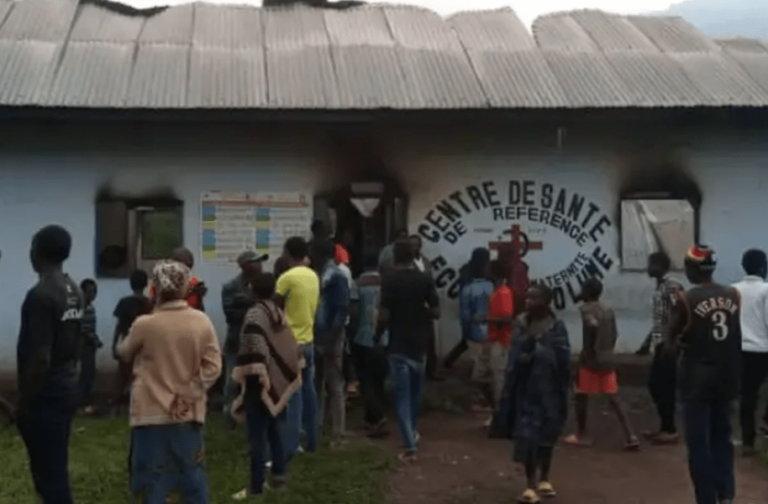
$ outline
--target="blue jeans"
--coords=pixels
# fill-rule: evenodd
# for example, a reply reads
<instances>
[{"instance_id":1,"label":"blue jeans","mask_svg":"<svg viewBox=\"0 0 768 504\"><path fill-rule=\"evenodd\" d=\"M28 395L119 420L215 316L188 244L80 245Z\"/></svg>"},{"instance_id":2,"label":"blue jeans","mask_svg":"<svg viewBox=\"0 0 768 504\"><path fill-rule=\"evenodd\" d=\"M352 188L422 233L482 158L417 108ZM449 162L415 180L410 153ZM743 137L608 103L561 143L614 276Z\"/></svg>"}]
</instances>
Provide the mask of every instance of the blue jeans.
<instances>
[{"instance_id":1,"label":"blue jeans","mask_svg":"<svg viewBox=\"0 0 768 504\"><path fill-rule=\"evenodd\" d=\"M734 405L730 402L687 402L684 409L686 443L688 449L689 469L695 492L697 504L717 504L721 499L734 499L735 489L734 466L734 450L731 437L731 417Z\"/></svg>"},{"instance_id":2,"label":"blue jeans","mask_svg":"<svg viewBox=\"0 0 768 504\"><path fill-rule=\"evenodd\" d=\"M300 444L300 436L302 428L306 436L306 450L310 452L316 451L318 446L319 428L317 417L318 402L315 384L315 358L314 349L311 343L301 346L306 365L302 370L302 389L292 396L288 404L286 433L285 441L286 455L290 457L298 452Z\"/></svg>"},{"instance_id":3,"label":"blue jeans","mask_svg":"<svg viewBox=\"0 0 768 504\"><path fill-rule=\"evenodd\" d=\"M65 400L60 401L44 399L33 404L27 413L19 416L17 425L19 433L27 449L34 486L43 504L72 504L73 500L69 480L68 463L70 431L75 409L73 401Z\"/></svg>"},{"instance_id":4,"label":"blue jeans","mask_svg":"<svg viewBox=\"0 0 768 504\"><path fill-rule=\"evenodd\" d=\"M182 501L186 504L207 504L209 500L204 460L204 427L196 423L175 424L137 427L132 429L130 462L131 474L131 491L134 501L143 504L164 504L168 495L175 491L181 491Z\"/></svg>"},{"instance_id":5,"label":"blue jeans","mask_svg":"<svg viewBox=\"0 0 768 504\"><path fill-rule=\"evenodd\" d=\"M265 464L267 460L267 450L271 451L273 464L271 470L273 477L276 481L284 480L286 476L286 456L284 448L284 441L282 437L281 426L285 419L285 411L275 419L261 402L247 401L245 406L248 436L250 448L251 468L250 486L249 491L251 495L258 495L263 492L265 477Z\"/></svg>"},{"instance_id":6,"label":"blue jeans","mask_svg":"<svg viewBox=\"0 0 768 504\"><path fill-rule=\"evenodd\" d=\"M405 447L408 452L416 452L416 441L417 423L425 368L424 363L400 355L391 355L390 358L395 386L395 403L399 426Z\"/></svg>"}]
</instances>

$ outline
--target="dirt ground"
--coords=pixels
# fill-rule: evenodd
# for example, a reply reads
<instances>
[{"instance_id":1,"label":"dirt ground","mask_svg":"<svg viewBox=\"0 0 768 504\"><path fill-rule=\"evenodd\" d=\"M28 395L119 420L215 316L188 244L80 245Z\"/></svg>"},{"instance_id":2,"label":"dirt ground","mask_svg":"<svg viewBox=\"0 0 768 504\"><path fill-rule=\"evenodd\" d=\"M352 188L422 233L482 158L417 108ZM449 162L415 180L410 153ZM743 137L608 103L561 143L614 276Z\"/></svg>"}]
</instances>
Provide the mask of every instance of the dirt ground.
<instances>
[{"instance_id":1,"label":"dirt ground","mask_svg":"<svg viewBox=\"0 0 768 504\"><path fill-rule=\"evenodd\" d=\"M432 413L425 416L419 428L421 439L419 459L414 465L400 467L390 481L390 500L392 504L504 504L513 503L524 488L524 478L511 463L511 444L503 440L488 440L481 426L485 416L475 414ZM684 504L694 502L684 446L660 447L644 445L639 453L622 452L622 438L618 423L604 402L597 400L590 407L590 433L596 443L591 448L574 448L561 445L556 448L551 479L560 495L551 501L563 504ZM737 501L741 504L765 504L768 500L768 467L758 460L738 458L737 463ZM621 393L629 407L632 421L638 432L657 427L649 397L642 388L626 388ZM394 431L389 443L395 448L399 438Z\"/></svg>"}]
</instances>

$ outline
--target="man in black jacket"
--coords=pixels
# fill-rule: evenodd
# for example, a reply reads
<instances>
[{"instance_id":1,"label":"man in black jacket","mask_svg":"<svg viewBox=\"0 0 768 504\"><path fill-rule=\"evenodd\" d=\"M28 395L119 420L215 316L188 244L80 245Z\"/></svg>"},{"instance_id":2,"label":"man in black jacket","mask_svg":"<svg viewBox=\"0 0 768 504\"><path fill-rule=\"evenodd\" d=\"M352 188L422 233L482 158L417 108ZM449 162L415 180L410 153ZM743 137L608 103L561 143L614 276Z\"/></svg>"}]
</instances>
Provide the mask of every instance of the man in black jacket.
<instances>
[{"instance_id":1,"label":"man in black jacket","mask_svg":"<svg viewBox=\"0 0 768 504\"><path fill-rule=\"evenodd\" d=\"M22 306L20 331L17 349L17 364L20 399L18 410L18 430L27 448L34 485L44 504L72 504L68 472L69 436L79 395L77 366L81 337L84 301L79 288L61 268L70 255L72 243L70 234L61 226L49 226L42 229L33 237L30 255L33 268L39 276L39 281L27 294Z\"/></svg>"}]
</instances>

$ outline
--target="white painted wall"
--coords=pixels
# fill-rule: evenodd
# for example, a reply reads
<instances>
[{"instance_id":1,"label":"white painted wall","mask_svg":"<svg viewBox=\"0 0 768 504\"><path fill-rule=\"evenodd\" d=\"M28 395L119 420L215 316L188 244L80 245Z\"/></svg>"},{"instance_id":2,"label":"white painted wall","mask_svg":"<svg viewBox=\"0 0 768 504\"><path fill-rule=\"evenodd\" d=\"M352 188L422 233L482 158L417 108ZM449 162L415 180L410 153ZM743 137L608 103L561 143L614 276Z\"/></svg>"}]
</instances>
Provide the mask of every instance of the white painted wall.
<instances>
[{"instance_id":1,"label":"white painted wall","mask_svg":"<svg viewBox=\"0 0 768 504\"><path fill-rule=\"evenodd\" d=\"M184 244L196 253L195 273L209 285L206 309L223 339L225 327L220 298L221 286L238 273L236 265L203 265L199 253L199 203L202 192L215 189L239 191L292 191L323 186L319 156L312 153L313 141L298 142L288 133L284 135L236 127L209 127L199 125L177 128L171 135L165 127L145 127L140 131L127 127L104 126L66 131L60 128L26 128L22 131L0 131L0 138L14 139L0 147L0 247L0 372L15 369L20 307L25 293L36 280L27 258L32 234L43 226L53 223L64 225L73 235L74 247L65 269L76 281L95 276L95 197L100 186L108 183L123 193L135 195L158 188L171 187L184 202ZM128 280L99 279L99 296L96 302L99 336L111 343L115 320L111 313L120 298L130 293ZM113 362L108 346L99 353L99 366L112 366Z\"/></svg>"},{"instance_id":2,"label":"white painted wall","mask_svg":"<svg viewBox=\"0 0 768 504\"><path fill-rule=\"evenodd\" d=\"M493 182L501 203L506 205L506 184L511 180L534 180L538 198L541 185L547 183L570 194L576 193L597 204L612 222L596 244L588 240L582 248L557 230L521 221L522 227L545 228L544 234L529 233L531 238L545 242L543 250L529 253L525 259L530 267L531 278L541 278L565 267L579 251L589 255L598 245L614 263L606 274L604 299L616 309L620 333L618 351L629 352L636 350L650 329L651 299L655 284L643 273L622 272L619 260L619 187L623 179L616 153L636 136L654 134L646 128L633 131L614 126L566 130L559 148L557 131L554 127L485 131L473 134L435 133L426 141L415 142L412 136L402 135L394 144L400 145L395 164L400 169L411 197L409 219L412 232L427 221L428 212L441 200L469 185L481 187L484 182ZM714 247L720 258L715 280L725 283L735 282L742 277L740 262L743 251L754 246L768 250L768 234L763 229L768 210L768 146L765 134L745 131L710 131L693 130L675 132L674 145L685 146L693 177L704 195L700 215L701 241ZM444 257L448 266L457 269L468 260L473 248L487 244L489 238L509 228L513 221L494 222L491 210L473 212L460 220L467 232L452 246L442 239L437 245L424 239L424 253L429 257ZM441 350L446 353L457 340L457 301L446 298L441 325ZM581 347L581 327L577 308L570 302L559 314L567 322L574 351ZM672 273L682 281L682 273ZM429 224L430 234L436 226Z\"/></svg>"},{"instance_id":3,"label":"white painted wall","mask_svg":"<svg viewBox=\"0 0 768 504\"><path fill-rule=\"evenodd\" d=\"M100 125L94 126L0 126L0 244L0 371L14 370L20 307L26 290L36 281L28 260L29 240L37 229L52 222L62 224L72 232L75 244L67 269L76 280L94 276L94 200L99 187L108 183L126 193L137 194L160 187L171 187L185 203L184 241L191 250L199 251L199 201L201 192L213 189L248 191L321 191L343 183L328 152L319 146L324 133L321 128L224 126L220 125ZM634 351L650 328L650 299L654 284L641 273L621 273L618 258L618 190L622 175L616 167L616 152L637 133L616 127L570 129L558 148L556 128L532 126L486 129L469 126L458 132L400 128L383 136L387 161L411 195L409 219L414 232L439 200L469 185L492 181L502 200L509 180L530 180L575 192L596 203L613 223L586 252L600 246L614 262L606 277L606 299L616 308L621 332L619 350ZM768 209L768 172L764 168L768 145L763 134L728 131L690 131L677 134L689 149L693 174L705 195L701 215L702 240L716 248L720 261L717 279L725 283L740 279L740 254L748 247L768 248L768 233L762 231ZM433 258L443 255L447 267L459 268L475 246L487 244L489 236L508 228L512 222L494 223L489 213L476 212L462 220L468 231L455 245L438 245L425 241L425 253ZM552 228L538 238L545 248L526 257L534 277L555 272L568 264L581 249ZM196 272L210 286L207 309L222 337L225 331L219 296L221 285L237 273L235 267L200 265ZM98 303L99 333L108 340L115 324L111 314L117 300L129 291L127 280L101 280ZM455 301L447 300L441 327L443 352L458 340ZM570 329L574 351L581 345L577 311L570 302L562 314ZM112 365L108 350L100 354L100 366ZM491 229L491 234L475 231L482 228Z\"/></svg>"}]
</instances>

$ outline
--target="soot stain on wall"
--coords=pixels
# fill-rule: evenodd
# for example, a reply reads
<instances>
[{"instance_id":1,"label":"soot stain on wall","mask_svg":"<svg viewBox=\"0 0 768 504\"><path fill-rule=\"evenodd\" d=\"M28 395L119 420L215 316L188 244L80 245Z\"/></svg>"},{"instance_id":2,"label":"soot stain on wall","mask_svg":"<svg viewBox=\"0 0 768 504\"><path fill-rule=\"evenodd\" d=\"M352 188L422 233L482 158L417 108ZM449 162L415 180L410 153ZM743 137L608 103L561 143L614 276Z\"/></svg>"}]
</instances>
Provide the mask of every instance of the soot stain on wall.
<instances>
[{"instance_id":1,"label":"soot stain on wall","mask_svg":"<svg viewBox=\"0 0 768 504\"><path fill-rule=\"evenodd\" d=\"M694 233L695 241L699 240L700 233L698 216L703 200L703 194L700 186L691 173L690 161L679 149L663 148L651 145L641 149L636 149L624 154L619 161L618 198L616 206L614 221L618 223L621 230L621 204L624 199L676 199L689 201L696 215ZM621 239L617 239L618 257L622 257Z\"/></svg>"}]
</instances>

